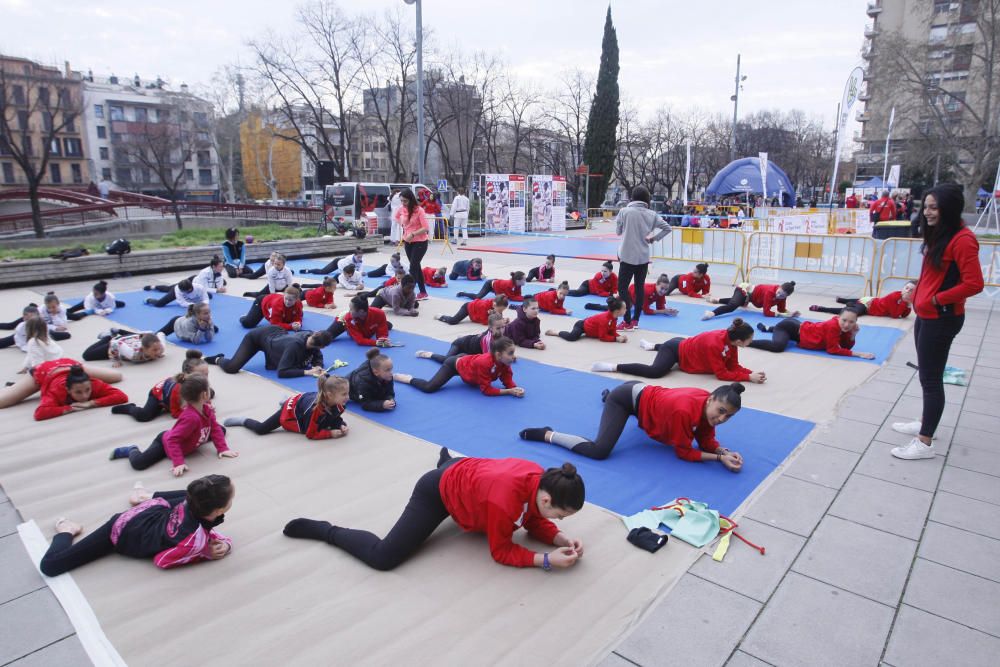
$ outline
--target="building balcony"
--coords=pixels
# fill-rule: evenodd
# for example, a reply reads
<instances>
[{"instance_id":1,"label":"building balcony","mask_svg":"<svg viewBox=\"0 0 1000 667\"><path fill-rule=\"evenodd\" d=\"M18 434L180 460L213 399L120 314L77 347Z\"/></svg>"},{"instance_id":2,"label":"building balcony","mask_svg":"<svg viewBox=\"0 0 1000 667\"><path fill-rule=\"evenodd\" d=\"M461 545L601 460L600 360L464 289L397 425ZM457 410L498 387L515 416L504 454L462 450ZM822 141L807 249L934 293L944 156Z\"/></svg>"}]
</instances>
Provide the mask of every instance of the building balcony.
<instances>
[{"instance_id":1,"label":"building balcony","mask_svg":"<svg viewBox=\"0 0 1000 667\"><path fill-rule=\"evenodd\" d=\"M873 18L877 16L882 12L882 8L879 2L870 2L867 7L866 12L868 16Z\"/></svg>"},{"instance_id":2,"label":"building balcony","mask_svg":"<svg viewBox=\"0 0 1000 667\"><path fill-rule=\"evenodd\" d=\"M878 55L877 51L873 48L861 48L861 56L864 60L869 61Z\"/></svg>"},{"instance_id":3,"label":"building balcony","mask_svg":"<svg viewBox=\"0 0 1000 667\"><path fill-rule=\"evenodd\" d=\"M856 121L863 123L867 122L871 120L871 114L867 111L861 111L856 114Z\"/></svg>"},{"instance_id":4,"label":"building balcony","mask_svg":"<svg viewBox=\"0 0 1000 667\"><path fill-rule=\"evenodd\" d=\"M867 102L871 100L871 96L868 92L864 92L864 93L859 94L857 98L857 101L862 102Z\"/></svg>"},{"instance_id":5,"label":"building balcony","mask_svg":"<svg viewBox=\"0 0 1000 667\"><path fill-rule=\"evenodd\" d=\"M872 39L880 33L875 25L866 25L864 32L864 37L867 39Z\"/></svg>"}]
</instances>

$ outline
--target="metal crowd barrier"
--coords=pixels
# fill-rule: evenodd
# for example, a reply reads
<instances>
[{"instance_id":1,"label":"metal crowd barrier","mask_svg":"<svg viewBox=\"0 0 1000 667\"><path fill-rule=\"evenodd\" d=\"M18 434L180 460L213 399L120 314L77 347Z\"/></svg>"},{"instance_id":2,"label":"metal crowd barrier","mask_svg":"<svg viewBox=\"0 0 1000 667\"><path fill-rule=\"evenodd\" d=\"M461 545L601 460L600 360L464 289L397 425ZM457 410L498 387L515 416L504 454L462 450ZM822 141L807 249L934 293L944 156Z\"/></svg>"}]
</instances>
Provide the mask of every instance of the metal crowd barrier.
<instances>
[{"instance_id":1,"label":"metal crowd barrier","mask_svg":"<svg viewBox=\"0 0 1000 667\"><path fill-rule=\"evenodd\" d=\"M654 243L651 254L653 258L676 261L705 262L712 264L730 265L735 268L734 283L738 283L745 274L745 234L739 230L715 228L686 228L674 227L672 233Z\"/></svg>"},{"instance_id":2,"label":"metal crowd barrier","mask_svg":"<svg viewBox=\"0 0 1000 667\"><path fill-rule=\"evenodd\" d=\"M746 261L744 276L747 281L753 281L754 271L794 272L858 278L865 284L863 294L870 294L877 250L877 242L869 237L820 234L795 234L776 232L753 232L747 237L745 253Z\"/></svg>"}]
</instances>

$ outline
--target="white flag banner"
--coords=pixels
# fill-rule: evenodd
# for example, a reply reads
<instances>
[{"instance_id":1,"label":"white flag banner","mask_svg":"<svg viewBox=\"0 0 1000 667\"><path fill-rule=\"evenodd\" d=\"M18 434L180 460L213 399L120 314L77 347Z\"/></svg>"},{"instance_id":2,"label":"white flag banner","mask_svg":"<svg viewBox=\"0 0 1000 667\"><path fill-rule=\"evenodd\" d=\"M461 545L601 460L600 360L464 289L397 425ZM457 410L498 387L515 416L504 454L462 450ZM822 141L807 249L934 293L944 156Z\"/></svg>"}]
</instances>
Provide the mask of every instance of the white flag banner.
<instances>
[{"instance_id":1,"label":"white flag banner","mask_svg":"<svg viewBox=\"0 0 1000 667\"><path fill-rule=\"evenodd\" d=\"M759 152L759 162L762 185L762 195L764 199L767 199L767 187L766 189L767 181L768 155L766 152Z\"/></svg>"},{"instance_id":2,"label":"white flag banner","mask_svg":"<svg viewBox=\"0 0 1000 667\"><path fill-rule=\"evenodd\" d=\"M830 190L831 198L836 191L836 181L841 149L844 139L844 134L848 120L859 95L864 76L864 70L860 67L856 67L850 74L846 83L840 107L840 115L837 128L837 142L835 148L835 158Z\"/></svg>"},{"instance_id":3,"label":"white flag banner","mask_svg":"<svg viewBox=\"0 0 1000 667\"><path fill-rule=\"evenodd\" d=\"M684 191L682 199L683 205L686 207L688 203L688 193L690 176L691 166L691 145L689 139L686 146L686 162L684 184Z\"/></svg>"},{"instance_id":4,"label":"white flag banner","mask_svg":"<svg viewBox=\"0 0 1000 667\"><path fill-rule=\"evenodd\" d=\"M899 187L900 169L900 165L896 164L890 168L886 183L886 187L891 190Z\"/></svg>"},{"instance_id":5,"label":"white flag banner","mask_svg":"<svg viewBox=\"0 0 1000 667\"><path fill-rule=\"evenodd\" d=\"M883 182L887 184L887 173L889 153L892 129L893 129L895 112L895 107L893 106L891 110L888 125L884 153L883 175L882 176Z\"/></svg>"}]
</instances>

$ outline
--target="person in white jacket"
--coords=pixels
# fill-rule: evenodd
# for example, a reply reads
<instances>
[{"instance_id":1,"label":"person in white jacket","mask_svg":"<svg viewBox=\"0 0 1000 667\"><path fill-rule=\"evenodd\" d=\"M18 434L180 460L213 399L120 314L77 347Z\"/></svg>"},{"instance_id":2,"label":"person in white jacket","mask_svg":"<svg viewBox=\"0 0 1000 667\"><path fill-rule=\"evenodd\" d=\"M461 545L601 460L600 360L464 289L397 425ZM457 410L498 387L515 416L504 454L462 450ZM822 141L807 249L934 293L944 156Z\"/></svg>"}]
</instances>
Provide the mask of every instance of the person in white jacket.
<instances>
[{"instance_id":1,"label":"person in white jacket","mask_svg":"<svg viewBox=\"0 0 1000 667\"><path fill-rule=\"evenodd\" d=\"M42 318L33 318L24 323L27 340L25 347L25 360L19 373L23 374L31 371L35 367L46 361L62 358L64 354L63 349L55 341L50 339L48 326Z\"/></svg>"},{"instance_id":2,"label":"person in white jacket","mask_svg":"<svg viewBox=\"0 0 1000 667\"><path fill-rule=\"evenodd\" d=\"M452 227L456 245L459 241L459 230L461 229L463 235L463 239L460 245L466 245L468 240L468 223L470 203L464 189L458 188L451 205L450 214Z\"/></svg>"},{"instance_id":3,"label":"person in white jacket","mask_svg":"<svg viewBox=\"0 0 1000 667\"><path fill-rule=\"evenodd\" d=\"M390 217L391 221L390 238L391 243L395 245L399 243L402 235L402 225L398 222L396 214L402 205L399 189L394 190L390 199Z\"/></svg>"},{"instance_id":4,"label":"person in white jacket","mask_svg":"<svg viewBox=\"0 0 1000 667\"><path fill-rule=\"evenodd\" d=\"M108 291L108 286L106 281L101 280L93 286L91 293L87 294L83 301L67 309L67 316L69 320L76 321L93 314L104 316L110 315L117 308L125 307L125 302L116 299L114 294Z\"/></svg>"},{"instance_id":5,"label":"person in white jacket","mask_svg":"<svg viewBox=\"0 0 1000 667\"><path fill-rule=\"evenodd\" d=\"M340 287L346 290L356 291L364 289L363 272L356 270L355 265L351 263L346 265L338 277L338 283Z\"/></svg>"},{"instance_id":6,"label":"person in white jacket","mask_svg":"<svg viewBox=\"0 0 1000 667\"><path fill-rule=\"evenodd\" d=\"M176 301L177 305L186 308L193 303L209 303L209 292L204 286L196 284L191 278L186 278L176 284L162 297L158 299L150 298L145 299L145 304L157 307L162 307ZM151 290L164 291L164 286L145 286L144 290Z\"/></svg>"},{"instance_id":7,"label":"person in white jacket","mask_svg":"<svg viewBox=\"0 0 1000 667\"><path fill-rule=\"evenodd\" d=\"M226 292L227 279L224 270L224 260L216 254L212 259L210 265L199 272L193 280L194 284L202 286L209 294L222 293Z\"/></svg>"}]
</instances>

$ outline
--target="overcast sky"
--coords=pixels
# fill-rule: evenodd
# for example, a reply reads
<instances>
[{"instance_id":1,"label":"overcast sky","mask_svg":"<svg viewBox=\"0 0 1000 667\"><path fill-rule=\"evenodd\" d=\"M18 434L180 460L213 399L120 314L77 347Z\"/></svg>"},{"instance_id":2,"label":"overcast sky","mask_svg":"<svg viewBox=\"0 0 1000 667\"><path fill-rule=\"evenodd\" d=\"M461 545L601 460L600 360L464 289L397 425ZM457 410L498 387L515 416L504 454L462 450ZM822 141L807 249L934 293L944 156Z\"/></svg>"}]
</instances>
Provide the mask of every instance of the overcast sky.
<instances>
[{"instance_id":1,"label":"overcast sky","mask_svg":"<svg viewBox=\"0 0 1000 667\"><path fill-rule=\"evenodd\" d=\"M621 50L621 93L646 113L666 103L679 110L693 107L730 113L737 53L742 53L742 71L747 77L740 100L740 113L766 109L803 109L831 128L849 70L860 63L867 0L658 0L615 0L610 4ZM215 70L226 63L251 61L246 42L270 29L287 34L295 33L293 3L273 0L0 0L0 52L60 64L67 59L77 71L92 69L98 78L114 73L122 77L163 78L172 83L207 84ZM438 42L459 44L463 50L491 50L499 53L517 76L535 79L542 88L555 87L555 73L576 66L597 73L604 17L608 3L604 0L423 0L423 20ZM414 11L400 0L356 0L340 3L348 12L377 11L398 7Z\"/></svg>"}]
</instances>

